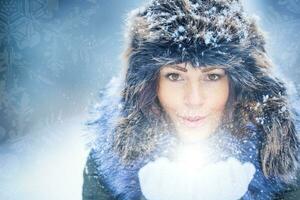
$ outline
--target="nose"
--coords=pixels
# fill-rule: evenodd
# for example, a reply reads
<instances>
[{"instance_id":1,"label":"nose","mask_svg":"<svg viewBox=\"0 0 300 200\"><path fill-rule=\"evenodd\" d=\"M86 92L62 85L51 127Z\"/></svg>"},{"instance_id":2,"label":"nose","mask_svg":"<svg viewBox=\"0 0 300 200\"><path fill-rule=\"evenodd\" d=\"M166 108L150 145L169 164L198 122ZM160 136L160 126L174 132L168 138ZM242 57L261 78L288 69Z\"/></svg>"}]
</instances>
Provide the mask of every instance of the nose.
<instances>
[{"instance_id":1,"label":"nose","mask_svg":"<svg viewBox=\"0 0 300 200\"><path fill-rule=\"evenodd\" d=\"M185 96L184 100L186 105L190 107L197 107L202 106L205 100L205 94L204 89L199 81L195 81L197 82L193 82L187 83L185 91Z\"/></svg>"}]
</instances>

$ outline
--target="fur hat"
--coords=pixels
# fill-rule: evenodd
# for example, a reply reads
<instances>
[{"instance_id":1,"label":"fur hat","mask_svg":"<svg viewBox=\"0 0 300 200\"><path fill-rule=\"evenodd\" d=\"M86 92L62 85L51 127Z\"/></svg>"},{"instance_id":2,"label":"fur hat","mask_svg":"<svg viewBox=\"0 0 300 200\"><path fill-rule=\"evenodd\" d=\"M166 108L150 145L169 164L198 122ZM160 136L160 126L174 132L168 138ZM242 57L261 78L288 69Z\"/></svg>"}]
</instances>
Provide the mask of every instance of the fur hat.
<instances>
[{"instance_id":1,"label":"fur hat","mask_svg":"<svg viewBox=\"0 0 300 200\"><path fill-rule=\"evenodd\" d=\"M238 0L153 0L145 6L132 12L128 20L127 37L128 46L125 52L125 57L127 68L124 87L122 95L123 109L123 116L116 130L115 144L116 148L125 159L133 159L143 154L147 154L156 147L155 140L156 134L152 131L147 131L154 123L159 124L155 113L160 112L159 103L156 96L157 78L160 69L163 65L189 62L195 67L216 66L224 68L229 78L231 85L231 94L232 100L229 105L231 114L232 133L241 139L246 132L242 130L250 122L256 125L263 139L260 154L263 170L266 176L280 176L287 180L296 172L298 160L297 156L299 143L296 134L293 117L288 104L286 86L271 73L272 66L266 54L264 37L258 29L254 21L247 17Z\"/></svg>"}]
</instances>

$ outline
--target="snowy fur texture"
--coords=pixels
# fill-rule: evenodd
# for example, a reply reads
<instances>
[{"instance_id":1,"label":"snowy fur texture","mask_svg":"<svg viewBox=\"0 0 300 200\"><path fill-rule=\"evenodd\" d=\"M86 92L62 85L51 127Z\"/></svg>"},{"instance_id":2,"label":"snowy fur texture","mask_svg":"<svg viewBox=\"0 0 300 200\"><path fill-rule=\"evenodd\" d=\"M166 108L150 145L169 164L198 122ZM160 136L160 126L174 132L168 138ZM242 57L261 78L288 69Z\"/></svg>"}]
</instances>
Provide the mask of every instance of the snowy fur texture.
<instances>
[{"instance_id":1,"label":"snowy fur texture","mask_svg":"<svg viewBox=\"0 0 300 200\"><path fill-rule=\"evenodd\" d=\"M122 94L122 100L124 104L123 117L116 129L115 147L122 156L125 162L129 162L141 156L147 155L156 147L157 133L162 131L151 131L160 124L166 124L162 111L156 96L157 79L160 68L165 65L186 62L190 62L195 67L216 66L224 68L230 79L231 89L226 118L227 125L236 136L241 138L245 135L240 131L248 122L252 122L260 129L263 136L263 145L260 153L264 175L280 176L287 181L294 175L298 167L298 150L299 142L296 136L293 116L288 102L286 89L284 84L271 73L271 63L268 58L264 47L265 43L264 39L254 22L246 16L238 0L153 0L142 8L133 11L128 20L127 38L128 47L124 54L127 65L127 73L125 79L125 84Z\"/></svg>"}]
</instances>

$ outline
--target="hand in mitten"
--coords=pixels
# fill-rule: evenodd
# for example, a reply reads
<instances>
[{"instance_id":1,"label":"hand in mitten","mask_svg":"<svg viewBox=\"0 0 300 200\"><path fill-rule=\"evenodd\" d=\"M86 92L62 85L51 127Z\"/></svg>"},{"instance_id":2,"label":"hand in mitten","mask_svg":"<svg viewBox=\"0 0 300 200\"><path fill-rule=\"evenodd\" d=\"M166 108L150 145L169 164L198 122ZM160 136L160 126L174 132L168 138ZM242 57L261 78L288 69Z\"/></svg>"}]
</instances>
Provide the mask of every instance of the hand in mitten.
<instances>
[{"instance_id":1,"label":"hand in mitten","mask_svg":"<svg viewBox=\"0 0 300 200\"><path fill-rule=\"evenodd\" d=\"M234 158L230 158L227 160L208 164L200 168L194 168L184 164L179 161L171 161L166 158L160 158L155 161L149 163L139 170L139 176L141 189L145 197L149 200L180 200L184 199L187 200L207 199L212 200L235 200L240 198L247 192L248 186L255 172L255 168L253 164L247 163L242 164L241 162Z\"/></svg>"}]
</instances>

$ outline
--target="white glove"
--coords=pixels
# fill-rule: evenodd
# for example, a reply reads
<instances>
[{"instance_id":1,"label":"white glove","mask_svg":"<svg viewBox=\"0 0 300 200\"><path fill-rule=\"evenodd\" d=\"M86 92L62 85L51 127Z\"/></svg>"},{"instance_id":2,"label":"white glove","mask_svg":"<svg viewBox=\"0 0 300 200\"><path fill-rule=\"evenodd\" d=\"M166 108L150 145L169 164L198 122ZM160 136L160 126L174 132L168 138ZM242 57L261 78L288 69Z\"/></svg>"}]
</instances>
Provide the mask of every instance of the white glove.
<instances>
[{"instance_id":1,"label":"white glove","mask_svg":"<svg viewBox=\"0 0 300 200\"><path fill-rule=\"evenodd\" d=\"M235 158L229 158L228 160L215 163L211 163L203 166L201 169L196 167L190 167L190 161L188 166L178 160L174 162L162 157L153 162L149 163L139 170L139 177L142 193L149 200L201 200L235 200L244 196L248 189L248 186L255 172L255 166L251 163L245 163L243 164Z\"/></svg>"}]
</instances>

